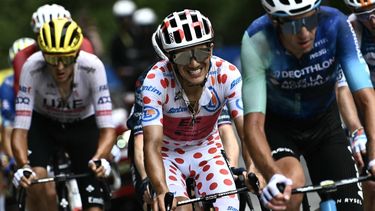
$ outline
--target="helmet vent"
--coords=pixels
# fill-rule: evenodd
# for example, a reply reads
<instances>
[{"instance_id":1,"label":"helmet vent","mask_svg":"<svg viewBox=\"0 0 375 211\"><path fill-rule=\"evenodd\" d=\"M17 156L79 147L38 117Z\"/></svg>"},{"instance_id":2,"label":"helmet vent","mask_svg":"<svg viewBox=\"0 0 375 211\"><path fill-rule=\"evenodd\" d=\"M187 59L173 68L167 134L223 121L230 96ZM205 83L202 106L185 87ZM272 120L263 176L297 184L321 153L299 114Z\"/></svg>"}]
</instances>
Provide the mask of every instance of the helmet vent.
<instances>
[{"instance_id":1,"label":"helmet vent","mask_svg":"<svg viewBox=\"0 0 375 211\"><path fill-rule=\"evenodd\" d=\"M186 40L189 41L193 40L192 39L192 35L191 32L189 28L189 25L187 24L183 24L183 28Z\"/></svg>"},{"instance_id":2,"label":"helmet vent","mask_svg":"<svg viewBox=\"0 0 375 211\"><path fill-rule=\"evenodd\" d=\"M199 25L198 25L194 27L195 33L197 38L201 38L202 36L201 26Z\"/></svg>"},{"instance_id":3,"label":"helmet vent","mask_svg":"<svg viewBox=\"0 0 375 211\"><path fill-rule=\"evenodd\" d=\"M311 6L312 5L307 5L307 6L300 8L291 10L289 11L293 14L297 13L297 14L303 11L307 11Z\"/></svg>"},{"instance_id":4,"label":"helmet vent","mask_svg":"<svg viewBox=\"0 0 375 211\"><path fill-rule=\"evenodd\" d=\"M181 41L180 32L179 31L175 31L173 32L173 36L175 39L176 44L177 43L181 43L182 39Z\"/></svg>"},{"instance_id":5,"label":"helmet vent","mask_svg":"<svg viewBox=\"0 0 375 211\"><path fill-rule=\"evenodd\" d=\"M51 42L50 44L52 47L56 46L55 33L55 27L53 22L51 22L53 21L49 22L50 28Z\"/></svg>"},{"instance_id":6,"label":"helmet vent","mask_svg":"<svg viewBox=\"0 0 375 211\"><path fill-rule=\"evenodd\" d=\"M73 32L73 33L69 41L69 45L72 45L74 40L77 36L79 36L77 29L77 27Z\"/></svg>"},{"instance_id":7,"label":"helmet vent","mask_svg":"<svg viewBox=\"0 0 375 211\"><path fill-rule=\"evenodd\" d=\"M62 30L61 35L62 35L60 39L60 47L64 47L65 42L64 44L64 42L66 34L67 29L71 23L72 22L66 22L62 28ZM73 38L73 35L70 37Z\"/></svg>"},{"instance_id":8,"label":"helmet vent","mask_svg":"<svg viewBox=\"0 0 375 211\"><path fill-rule=\"evenodd\" d=\"M290 4L289 0L280 0L280 4L281 3L285 5L290 5ZM297 1L299 0L295 0Z\"/></svg>"},{"instance_id":9,"label":"helmet vent","mask_svg":"<svg viewBox=\"0 0 375 211\"><path fill-rule=\"evenodd\" d=\"M179 14L180 21L181 20L186 20L187 18L185 13L183 13Z\"/></svg>"},{"instance_id":10,"label":"helmet vent","mask_svg":"<svg viewBox=\"0 0 375 211\"><path fill-rule=\"evenodd\" d=\"M175 19L171 19L170 22L171 27L177 27L177 24Z\"/></svg>"},{"instance_id":11,"label":"helmet vent","mask_svg":"<svg viewBox=\"0 0 375 211\"><path fill-rule=\"evenodd\" d=\"M273 1L274 0L265 0L271 7L275 7L275 5Z\"/></svg>"},{"instance_id":12,"label":"helmet vent","mask_svg":"<svg viewBox=\"0 0 375 211\"><path fill-rule=\"evenodd\" d=\"M204 18L203 20L203 24L205 31L206 34L209 34L210 33L210 29L206 20Z\"/></svg>"},{"instance_id":13,"label":"helmet vent","mask_svg":"<svg viewBox=\"0 0 375 211\"><path fill-rule=\"evenodd\" d=\"M164 38L166 43L170 44L171 43L171 39L170 38L167 30L165 26L165 23L163 23L162 27L161 25L162 31L162 32L164 35L163 36Z\"/></svg>"},{"instance_id":14,"label":"helmet vent","mask_svg":"<svg viewBox=\"0 0 375 211\"><path fill-rule=\"evenodd\" d=\"M198 20L197 15L191 15L192 20L193 22L197 22Z\"/></svg>"}]
</instances>

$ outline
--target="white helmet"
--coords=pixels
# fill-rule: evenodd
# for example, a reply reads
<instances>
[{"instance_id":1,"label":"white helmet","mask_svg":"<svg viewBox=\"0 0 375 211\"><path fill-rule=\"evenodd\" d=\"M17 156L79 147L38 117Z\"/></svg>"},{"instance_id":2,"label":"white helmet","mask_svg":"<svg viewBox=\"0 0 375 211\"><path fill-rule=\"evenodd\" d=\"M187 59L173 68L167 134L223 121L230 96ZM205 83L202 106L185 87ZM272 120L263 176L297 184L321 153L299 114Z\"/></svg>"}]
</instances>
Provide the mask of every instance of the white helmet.
<instances>
[{"instance_id":1,"label":"white helmet","mask_svg":"<svg viewBox=\"0 0 375 211\"><path fill-rule=\"evenodd\" d=\"M118 0L113 6L113 14L117 17L131 16L134 12L136 10L136 6L134 2L130 0Z\"/></svg>"},{"instance_id":2,"label":"white helmet","mask_svg":"<svg viewBox=\"0 0 375 211\"><path fill-rule=\"evenodd\" d=\"M24 38L20 38L13 42L12 46L9 49L9 62L12 63L15 56L18 52L31 45L37 42L35 40L31 38L26 37Z\"/></svg>"},{"instance_id":3,"label":"white helmet","mask_svg":"<svg viewBox=\"0 0 375 211\"><path fill-rule=\"evenodd\" d=\"M321 0L262 0L262 4L265 9L267 13L273 16L285 17L286 16L294 16L298 15L303 14L312 10L319 6L321 2Z\"/></svg>"},{"instance_id":4,"label":"white helmet","mask_svg":"<svg viewBox=\"0 0 375 211\"><path fill-rule=\"evenodd\" d=\"M179 12L174 12L166 17L163 21L161 25L158 26L156 33L156 35L160 40L162 47L165 52L168 52L201 44L211 42L213 41L214 35L213 29L210 20L199 12L198 10L192 10L186 9Z\"/></svg>"},{"instance_id":5,"label":"white helmet","mask_svg":"<svg viewBox=\"0 0 375 211\"><path fill-rule=\"evenodd\" d=\"M375 3L375 0L344 0L344 1L348 6L353 8L356 9L357 9L371 5Z\"/></svg>"},{"instance_id":6,"label":"white helmet","mask_svg":"<svg viewBox=\"0 0 375 211\"><path fill-rule=\"evenodd\" d=\"M33 13L32 18L31 25L35 33L39 33L39 29L43 26L43 24L52 20L52 19L59 18L66 18L71 19L71 15L69 11L67 10L62 6L56 4L48 5L50 4L45 4L37 9L37 11Z\"/></svg>"},{"instance_id":7,"label":"white helmet","mask_svg":"<svg viewBox=\"0 0 375 211\"><path fill-rule=\"evenodd\" d=\"M155 24L157 18L155 13L153 9L149 8L142 8L135 11L133 16L133 20L135 24L143 26Z\"/></svg>"}]
</instances>

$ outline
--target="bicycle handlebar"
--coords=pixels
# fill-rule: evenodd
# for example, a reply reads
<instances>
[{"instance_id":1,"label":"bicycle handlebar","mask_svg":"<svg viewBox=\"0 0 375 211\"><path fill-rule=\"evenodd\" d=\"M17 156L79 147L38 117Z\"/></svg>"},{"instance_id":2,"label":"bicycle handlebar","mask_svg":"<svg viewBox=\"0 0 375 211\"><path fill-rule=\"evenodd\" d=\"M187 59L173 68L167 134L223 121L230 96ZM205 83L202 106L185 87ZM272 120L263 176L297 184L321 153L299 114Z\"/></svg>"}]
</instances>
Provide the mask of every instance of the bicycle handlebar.
<instances>
[{"instance_id":1,"label":"bicycle handlebar","mask_svg":"<svg viewBox=\"0 0 375 211\"><path fill-rule=\"evenodd\" d=\"M375 180L375 178L373 175L369 174L367 175L361 176L347 179L337 180L339 181L327 180L323 181L318 185L311 185L293 189L292 192L292 194L296 194L313 192L324 191L328 191L336 188L342 186L355 183L361 182L369 180Z\"/></svg>"},{"instance_id":2,"label":"bicycle handlebar","mask_svg":"<svg viewBox=\"0 0 375 211\"><path fill-rule=\"evenodd\" d=\"M63 182L68 180L81 178L86 177L93 175L92 173L82 173L82 174L64 175L57 175L54 177L49 177L33 180L31 183L31 185L44 183L51 182Z\"/></svg>"},{"instance_id":3,"label":"bicycle handlebar","mask_svg":"<svg viewBox=\"0 0 375 211\"><path fill-rule=\"evenodd\" d=\"M204 201L208 201L212 200L226 196L235 194L243 192L248 191L248 189L247 187L243 187L238 189L224 192L213 194L207 195L205 196L192 199L185 200L183 201L179 201L177 204L177 206L180 206L197 202Z\"/></svg>"},{"instance_id":4,"label":"bicycle handlebar","mask_svg":"<svg viewBox=\"0 0 375 211\"><path fill-rule=\"evenodd\" d=\"M331 180L326 180L322 181L319 185L310 185L292 189L292 194L297 194L313 192L326 191L335 191L337 187L365 181L370 180L375 180L374 176L370 174L369 174L361 176L347 179L344 179L335 181ZM285 188L285 184L281 183L278 183L277 186L280 192L283 192Z\"/></svg>"}]
</instances>

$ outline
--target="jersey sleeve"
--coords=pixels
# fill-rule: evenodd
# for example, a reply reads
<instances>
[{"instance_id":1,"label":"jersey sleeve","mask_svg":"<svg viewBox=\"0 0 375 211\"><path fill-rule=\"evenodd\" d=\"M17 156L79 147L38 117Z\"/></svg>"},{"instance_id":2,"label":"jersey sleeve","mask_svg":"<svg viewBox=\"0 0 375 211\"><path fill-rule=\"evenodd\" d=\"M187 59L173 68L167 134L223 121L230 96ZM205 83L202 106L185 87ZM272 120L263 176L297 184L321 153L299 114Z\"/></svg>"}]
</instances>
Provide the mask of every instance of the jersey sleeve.
<instances>
[{"instance_id":1,"label":"jersey sleeve","mask_svg":"<svg viewBox=\"0 0 375 211\"><path fill-rule=\"evenodd\" d=\"M265 114L266 108L266 77L265 68L263 63L259 56L258 51L259 53L263 46L259 46L259 43L256 43L254 39L250 39L246 31L242 39L241 50L241 64L243 75L243 81L242 94L243 92L242 98L244 106L244 113L245 115L252 112L261 112ZM260 33L253 35L254 36L262 36Z\"/></svg>"},{"instance_id":2,"label":"jersey sleeve","mask_svg":"<svg viewBox=\"0 0 375 211\"><path fill-rule=\"evenodd\" d=\"M147 74L142 86L142 98L143 106L142 125L143 127L153 125L162 125L163 117L163 112L162 105L165 101L167 89L168 85L171 83L168 78L164 77L163 72L156 65Z\"/></svg>"},{"instance_id":3,"label":"jersey sleeve","mask_svg":"<svg viewBox=\"0 0 375 211\"><path fill-rule=\"evenodd\" d=\"M93 103L95 111L96 118L97 124L99 128L113 128L114 126L112 118L112 105L109 91L107 81L105 70L103 63L95 56L91 63L95 65L96 68L94 72L87 72L87 75L91 78L89 78L91 86L93 97Z\"/></svg>"},{"instance_id":4,"label":"jersey sleeve","mask_svg":"<svg viewBox=\"0 0 375 211\"><path fill-rule=\"evenodd\" d=\"M221 125L232 124L231 119L229 112L228 107L229 106L225 105L222 110L220 115L218 119L218 123L217 123L220 128Z\"/></svg>"},{"instance_id":5,"label":"jersey sleeve","mask_svg":"<svg viewBox=\"0 0 375 211\"><path fill-rule=\"evenodd\" d=\"M340 15L338 21L338 25L337 29L338 31L337 38L337 51L339 62L342 68L347 81L352 92L354 92L364 88L368 88L372 87L369 70L367 65L360 51L357 39L356 39L354 30L349 21L344 15Z\"/></svg>"},{"instance_id":6,"label":"jersey sleeve","mask_svg":"<svg viewBox=\"0 0 375 211\"><path fill-rule=\"evenodd\" d=\"M229 108L229 113L232 119L234 119L238 117L243 116L243 112L242 91L242 79L240 71L239 71L235 65L228 63L228 72L226 72L228 78L227 80L231 83L227 83L226 95L228 110ZM225 78L225 75L219 75L219 80L220 78L222 79L217 82L223 82L223 78Z\"/></svg>"},{"instance_id":7,"label":"jersey sleeve","mask_svg":"<svg viewBox=\"0 0 375 211\"><path fill-rule=\"evenodd\" d=\"M15 110L16 114L15 119L14 128L25 129L29 129L31 122L32 113L34 104L35 92L35 88L34 77L32 77L33 71L33 67L36 63L31 60L27 60L23 67L20 75L19 90L16 97L15 102Z\"/></svg>"}]
</instances>

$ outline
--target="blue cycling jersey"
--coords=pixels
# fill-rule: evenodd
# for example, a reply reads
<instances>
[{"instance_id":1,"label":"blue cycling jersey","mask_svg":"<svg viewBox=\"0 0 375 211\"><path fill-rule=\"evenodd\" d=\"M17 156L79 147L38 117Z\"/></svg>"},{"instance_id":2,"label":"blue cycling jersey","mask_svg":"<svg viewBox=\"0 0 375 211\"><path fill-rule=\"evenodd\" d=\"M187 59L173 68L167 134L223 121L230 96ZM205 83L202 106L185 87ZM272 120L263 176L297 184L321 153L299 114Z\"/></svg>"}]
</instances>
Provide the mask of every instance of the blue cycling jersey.
<instances>
[{"instance_id":1,"label":"blue cycling jersey","mask_svg":"<svg viewBox=\"0 0 375 211\"><path fill-rule=\"evenodd\" d=\"M15 115L15 101L14 103L15 98L13 88L14 76L13 74L7 77L6 77L4 81L0 87L0 97L1 107L2 123L3 127L6 127L13 126Z\"/></svg>"},{"instance_id":2,"label":"blue cycling jersey","mask_svg":"<svg viewBox=\"0 0 375 211\"><path fill-rule=\"evenodd\" d=\"M335 86L338 73L337 68L340 63L347 79L350 89L354 92L367 87L372 87L367 66L359 50L358 45L346 16L337 9L321 6L317 16L319 21L312 50L301 57L297 58L285 49L278 36L279 32L267 15L262 16L253 22L246 31L242 39L241 57L243 73L243 94L243 100L245 113L270 111L284 117L296 119L309 118L324 112L335 99Z\"/></svg>"}]
</instances>

